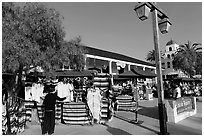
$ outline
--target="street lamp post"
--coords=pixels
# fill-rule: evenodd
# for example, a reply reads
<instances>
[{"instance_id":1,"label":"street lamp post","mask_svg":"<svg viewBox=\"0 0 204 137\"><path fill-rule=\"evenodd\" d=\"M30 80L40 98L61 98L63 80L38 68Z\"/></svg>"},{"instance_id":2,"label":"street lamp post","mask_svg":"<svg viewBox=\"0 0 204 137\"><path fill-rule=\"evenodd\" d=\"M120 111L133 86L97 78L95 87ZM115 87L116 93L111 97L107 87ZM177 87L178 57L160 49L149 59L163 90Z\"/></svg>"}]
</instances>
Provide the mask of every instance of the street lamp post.
<instances>
[{"instance_id":1,"label":"street lamp post","mask_svg":"<svg viewBox=\"0 0 204 137\"><path fill-rule=\"evenodd\" d=\"M152 17L153 31L154 43L155 53L155 57L157 76L157 83L158 101L159 119L160 129L160 133L158 133L164 135L168 134L167 129L167 123L166 125L167 120L166 107L165 109L164 97L163 82L162 78L161 61L161 56L160 52L159 39L158 26L160 27L160 30L162 34L163 34L167 33L171 24L167 17L165 13L156 7L155 3L147 2L145 3L140 3L137 5L136 6L134 10L135 10L140 20L144 20L147 19L150 11L152 12ZM161 19L158 24L158 17Z\"/></svg>"}]
</instances>

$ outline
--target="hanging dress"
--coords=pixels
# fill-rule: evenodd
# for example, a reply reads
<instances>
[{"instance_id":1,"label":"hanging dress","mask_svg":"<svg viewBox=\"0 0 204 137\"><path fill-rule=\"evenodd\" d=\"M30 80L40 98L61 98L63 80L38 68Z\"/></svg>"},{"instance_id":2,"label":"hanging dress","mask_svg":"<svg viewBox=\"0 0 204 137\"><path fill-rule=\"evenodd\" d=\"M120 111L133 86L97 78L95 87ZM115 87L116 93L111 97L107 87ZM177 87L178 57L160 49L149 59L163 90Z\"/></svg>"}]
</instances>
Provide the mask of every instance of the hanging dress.
<instances>
[{"instance_id":1,"label":"hanging dress","mask_svg":"<svg viewBox=\"0 0 204 137\"><path fill-rule=\"evenodd\" d=\"M98 88L94 89L93 88L89 88L88 91L87 98L87 102L91 112L92 112L92 114L95 120L96 119L98 122L100 119L100 115L101 99L100 90Z\"/></svg>"}]
</instances>

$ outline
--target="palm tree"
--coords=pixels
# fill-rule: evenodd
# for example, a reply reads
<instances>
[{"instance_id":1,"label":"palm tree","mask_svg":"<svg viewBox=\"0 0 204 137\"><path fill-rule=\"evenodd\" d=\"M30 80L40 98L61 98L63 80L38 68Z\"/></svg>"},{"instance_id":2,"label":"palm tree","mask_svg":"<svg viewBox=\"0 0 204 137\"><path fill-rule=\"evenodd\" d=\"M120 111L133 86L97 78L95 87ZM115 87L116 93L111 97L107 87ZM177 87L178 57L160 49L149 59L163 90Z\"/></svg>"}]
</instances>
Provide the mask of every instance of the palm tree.
<instances>
[{"instance_id":1,"label":"palm tree","mask_svg":"<svg viewBox=\"0 0 204 137\"><path fill-rule=\"evenodd\" d=\"M147 61L154 62L155 60L155 50L154 49L150 51L149 51L146 58ZM163 60L163 53L161 51L161 57Z\"/></svg>"},{"instance_id":2,"label":"palm tree","mask_svg":"<svg viewBox=\"0 0 204 137\"><path fill-rule=\"evenodd\" d=\"M173 63L173 68L176 70L180 70L186 74L187 75L191 77L196 74L196 68L198 64L197 62L198 54L199 56L201 51L202 47L201 49L201 45L200 43L196 43L192 44L188 41L189 42L183 45L179 45L179 49L178 49L176 54L172 63Z\"/></svg>"}]
</instances>

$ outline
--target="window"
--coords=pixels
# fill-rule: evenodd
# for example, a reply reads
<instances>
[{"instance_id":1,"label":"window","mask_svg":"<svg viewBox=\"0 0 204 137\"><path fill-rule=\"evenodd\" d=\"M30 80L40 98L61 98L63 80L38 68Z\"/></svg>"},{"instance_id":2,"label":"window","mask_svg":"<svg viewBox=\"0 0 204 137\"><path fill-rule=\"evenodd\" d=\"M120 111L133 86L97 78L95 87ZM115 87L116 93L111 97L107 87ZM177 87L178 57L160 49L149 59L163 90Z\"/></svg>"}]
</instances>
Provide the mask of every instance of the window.
<instances>
[{"instance_id":1,"label":"window","mask_svg":"<svg viewBox=\"0 0 204 137\"><path fill-rule=\"evenodd\" d=\"M162 63L162 68L166 69L165 68L165 63Z\"/></svg>"},{"instance_id":2,"label":"window","mask_svg":"<svg viewBox=\"0 0 204 137\"><path fill-rule=\"evenodd\" d=\"M167 68L170 68L170 62L167 62Z\"/></svg>"},{"instance_id":3,"label":"window","mask_svg":"<svg viewBox=\"0 0 204 137\"><path fill-rule=\"evenodd\" d=\"M170 55L173 57L171 58L174 58L174 54Z\"/></svg>"},{"instance_id":4,"label":"window","mask_svg":"<svg viewBox=\"0 0 204 137\"><path fill-rule=\"evenodd\" d=\"M172 47L169 47L169 51L172 51Z\"/></svg>"},{"instance_id":5,"label":"window","mask_svg":"<svg viewBox=\"0 0 204 137\"><path fill-rule=\"evenodd\" d=\"M170 59L170 55L168 54L167 53L167 58Z\"/></svg>"}]
</instances>

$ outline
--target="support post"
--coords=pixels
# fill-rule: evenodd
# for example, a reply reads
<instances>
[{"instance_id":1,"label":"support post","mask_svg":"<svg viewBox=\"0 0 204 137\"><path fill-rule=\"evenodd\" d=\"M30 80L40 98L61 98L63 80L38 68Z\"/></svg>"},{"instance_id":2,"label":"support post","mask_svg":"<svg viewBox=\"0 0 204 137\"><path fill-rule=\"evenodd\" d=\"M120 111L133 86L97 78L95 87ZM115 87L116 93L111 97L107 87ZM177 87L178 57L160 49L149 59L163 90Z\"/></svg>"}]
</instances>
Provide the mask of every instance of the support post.
<instances>
[{"instance_id":1,"label":"support post","mask_svg":"<svg viewBox=\"0 0 204 137\"><path fill-rule=\"evenodd\" d=\"M167 117L165 113L166 111L165 104L163 103L164 99L164 95L163 84L162 78L161 63L161 59L159 43L158 25L157 11L155 8L152 12L152 16L153 30L154 43L155 53L156 66L157 76L157 84L158 100L158 104L159 116L160 132L159 134L165 135L168 134L167 131L166 117Z\"/></svg>"},{"instance_id":2,"label":"support post","mask_svg":"<svg viewBox=\"0 0 204 137\"><path fill-rule=\"evenodd\" d=\"M109 74L111 74L111 85L113 85L113 80L112 67L112 61L109 61Z\"/></svg>"}]
</instances>

